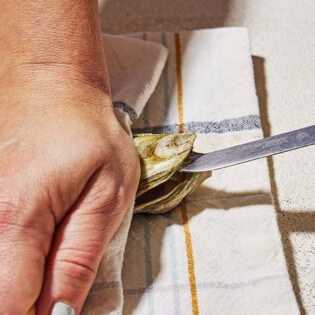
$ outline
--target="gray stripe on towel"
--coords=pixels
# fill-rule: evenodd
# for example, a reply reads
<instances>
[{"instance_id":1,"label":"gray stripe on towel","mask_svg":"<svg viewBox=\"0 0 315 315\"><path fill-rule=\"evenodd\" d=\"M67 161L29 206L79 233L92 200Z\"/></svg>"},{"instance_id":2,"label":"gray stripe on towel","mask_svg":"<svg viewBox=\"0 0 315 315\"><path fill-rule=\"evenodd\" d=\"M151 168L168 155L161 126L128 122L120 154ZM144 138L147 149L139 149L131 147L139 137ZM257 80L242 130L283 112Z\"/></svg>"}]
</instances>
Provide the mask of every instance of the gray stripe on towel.
<instances>
[{"instance_id":1,"label":"gray stripe on towel","mask_svg":"<svg viewBox=\"0 0 315 315\"><path fill-rule=\"evenodd\" d=\"M272 275L259 277L251 280L238 282L205 282L197 283L196 286L198 290L207 289L226 289L230 290L237 289L241 289L245 287L255 287L261 283L268 281L279 281L288 279L286 274L280 274L278 275ZM168 292L176 288L182 291L186 291L190 290L190 285L185 283L183 284L175 284L163 286L155 286L151 283L148 287L136 288L123 288L124 295L135 295L142 294L146 292ZM104 281L106 282L95 283L92 287L90 293L92 293L100 290L118 288L120 287L120 283L117 281Z\"/></svg>"},{"instance_id":2,"label":"gray stripe on towel","mask_svg":"<svg viewBox=\"0 0 315 315\"><path fill-rule=\"evenodd\" d=\"M202 133L215 133L219 134L237 131L247 130L260 129L261 125L260 117L257 115L250 115L242 117L227 119L217 122L206 121L202 122L188 122L184 124L184 128L185 132ZM179 124L173 124L171 125L160 126L154 127L136 128L132 130L134 134L141 133L166 133L166 134L179 132Z\"/></svg>"},{"instance_id":3,"label":"gray stripe on towel","mask_svg":"<svg viewBox=\"0 0 315 315\"><path fill-rule=\"evenodd\" d=\"M120 282L118 281L104 281L106 282L94 283L90 291L91 292L93 292L105 289L111 289L120 287Z\"/></svg>"},{"instance_id":4,"label":"gray stripe on towel","mask_svg":"<svg viewBox=\"0 0 315 315\"><path fill-rule=\"evenodd\" d=\"M251 281L225 283L223 282L205 282L196 284L197 290L221 289L228 290L234 290L241 289L245 287L255 287L264 282L269 281L279 281L287 279L287 275L275 275L273 276L266 276L251 280ZM151 285L149 288L124 288L124 296L133 295L141 295L147 292L151 292L156 293L164 292L166 293L174 289L174 286L181 291L189 291L190 289L189 284L178 284L178 285L154 286Z\"/></svg>"},{"instance_id":5,"label":"gray stripe on towel","mask_svg":"<svg viewBox=\"0 0 315 315\"><path fill-rule=\"evenodd\" d=\"M133 108L127 104L123 102L119 101L114 101L113 103L113 107L116 108L118 108L122 110L128 114L132 123L138 118L137 114Z\"/></svg>"}]
</instances>

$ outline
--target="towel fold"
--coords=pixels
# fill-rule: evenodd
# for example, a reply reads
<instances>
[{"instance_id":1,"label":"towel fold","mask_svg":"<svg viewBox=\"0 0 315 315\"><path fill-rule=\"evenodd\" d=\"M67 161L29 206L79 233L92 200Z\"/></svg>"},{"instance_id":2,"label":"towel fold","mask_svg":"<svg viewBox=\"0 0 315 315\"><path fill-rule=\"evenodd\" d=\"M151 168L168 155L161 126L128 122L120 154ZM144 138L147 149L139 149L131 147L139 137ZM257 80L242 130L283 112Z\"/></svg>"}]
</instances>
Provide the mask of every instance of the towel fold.
<instances>
[{"instance_id":1,"label":"towel fold","mask_svg":"<svg viewBox=\"0 0 315 315\"><path fill-rule=\"evenodd\" d=\"M274 209L271 198L268 172L266 161L258 160L253 162L213 172L213 176L168 215L135 215L130 226L132 208L128 214L105 254L82 314L212 314L299 314L286 266ZM255 90L248 35L245 28L226 28L173 34L147 33L124 37L104 36L104 44L107 56L115 110L118 118L127 131L131 125L135 132L174 133L187 131L198 133L194 151L205 152L257 139L262 137L257 99ZM167 49L170 53L166 62Z\"/></svg>"}]
</instances>

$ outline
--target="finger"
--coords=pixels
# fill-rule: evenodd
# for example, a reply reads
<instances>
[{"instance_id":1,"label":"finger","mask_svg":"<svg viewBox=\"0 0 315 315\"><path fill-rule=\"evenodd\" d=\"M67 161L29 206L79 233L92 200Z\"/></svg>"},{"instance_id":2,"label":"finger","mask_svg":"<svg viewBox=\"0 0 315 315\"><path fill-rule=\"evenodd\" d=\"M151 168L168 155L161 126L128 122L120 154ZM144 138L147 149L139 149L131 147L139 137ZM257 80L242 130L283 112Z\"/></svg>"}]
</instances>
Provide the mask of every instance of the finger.
<instances>
[{"instance_id":1,"label":"finger","mask_svg":"<svg viewBox=\"0 0 315 315\"><path fill-rule=\"evenodd\" d=\"M48 253L53 233L54 225L54 220L50 213L44 209L41 211L35 211L35 206L32 202L23 200L21 197L12 197L13 190L9 193L2 190L0 200L0 255L1 259L0 278L0 314L35 314L35 309L34 304L40 293L44 272L45 257Z\"/></svg>"},{"instance_id":2,"label":"finger","mask_svg":"<svg viewBox=\"0 0 315 315\"><path fill-rule=\"evenodd\" d=\"M101 171L91 179L79 200L58 228L54 238L53 244L46 271L42 293L38 303L38 314L50 314L54 308L65 311L55 314L79 314L85 300L95 277L98 266L102 256L108 244L119 226L126 211L133 200L135 194L136 188L135 184L130 185L130 190L126 193L117 185L117 180L111 179L107 172Z\"/></svg>"}]
</instances>

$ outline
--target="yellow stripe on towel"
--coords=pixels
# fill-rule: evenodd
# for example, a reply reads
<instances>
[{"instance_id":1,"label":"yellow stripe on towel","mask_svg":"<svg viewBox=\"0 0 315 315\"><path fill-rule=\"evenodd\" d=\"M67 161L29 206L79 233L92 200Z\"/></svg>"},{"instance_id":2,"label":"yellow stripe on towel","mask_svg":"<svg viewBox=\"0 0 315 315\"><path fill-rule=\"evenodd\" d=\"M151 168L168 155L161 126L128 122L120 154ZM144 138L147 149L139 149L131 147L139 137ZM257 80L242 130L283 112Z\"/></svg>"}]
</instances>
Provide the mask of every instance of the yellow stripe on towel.
<instances>
[{"instance_id":1,"label":"yellow stripe on towel","mask_svg":"<svg viewBox=\"0 0 315 315\"><path fill-rule=\"evenodd\" d=\"M178 104L179 125L179 132L182 133L184 132L184 128L183 109L183 100L182 79L182 73L181 64L182 66L181 58L181 54L180 37L178 33L175 33L175 41L176 61L176 66L177 84Z\"/></svg>"},{"instance_id":2,"label":"yellow stripe on towel","mask_svg":"<svg viewBox=\"0 0 315 315\"><path fill-rule=\"evenodd\" d=\"M193 315L198 315L199 313L198 301L197 294L195 272L194 261L192 243L186 206L184 199L181 206L181 211L184 231L188 269L189 281L191 296L192 311ZM176 65L177 83L178 105L179 127L179 133L184 132L183 104L182 74L182 70L181 68L182 64L181 59L181 55L180 36L177 32L175 35Z\"/></svg>"}]
</instances>

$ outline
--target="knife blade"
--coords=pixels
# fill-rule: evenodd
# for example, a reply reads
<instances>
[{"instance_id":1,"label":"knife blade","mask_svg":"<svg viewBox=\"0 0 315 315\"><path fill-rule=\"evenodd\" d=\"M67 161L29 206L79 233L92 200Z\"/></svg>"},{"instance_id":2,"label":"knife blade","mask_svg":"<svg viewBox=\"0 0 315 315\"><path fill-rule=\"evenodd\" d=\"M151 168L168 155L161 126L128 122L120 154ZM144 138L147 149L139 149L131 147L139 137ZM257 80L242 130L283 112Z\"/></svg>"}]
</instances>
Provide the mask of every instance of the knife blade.
<instances>
[{"instance_id":1,"label":"knife blade","mask_svg":"<svg viewBox=\"0 0 315 315\"><path fill-rule=\"evenodd\" d=\"M315 125L284 133L259 140L219 150L204 154L198 154L191 157L189 163L179 170L182 172L203 172L215 170L239 164L277 154L315 144Z\"/></svg>"}]
</instances>

